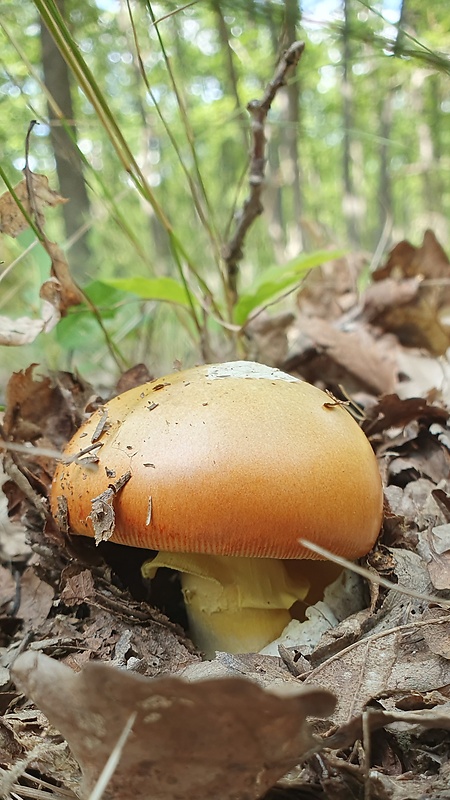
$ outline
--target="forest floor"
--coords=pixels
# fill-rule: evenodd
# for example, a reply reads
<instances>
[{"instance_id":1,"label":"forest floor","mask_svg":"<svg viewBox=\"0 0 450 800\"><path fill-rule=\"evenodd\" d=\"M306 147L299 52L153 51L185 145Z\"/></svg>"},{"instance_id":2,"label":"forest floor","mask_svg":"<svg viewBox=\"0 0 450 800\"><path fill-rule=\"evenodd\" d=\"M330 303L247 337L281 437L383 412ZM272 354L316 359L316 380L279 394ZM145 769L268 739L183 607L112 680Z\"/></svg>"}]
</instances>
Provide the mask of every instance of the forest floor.
<instances>
[{"instance_id":1,"label":"forest floor","mask_svg":"<svg viewBox=\"0 0 450 800\"><path fill-rule=\"evenodd\" d=\"M108 543L101 547L61 533L49 514L47 499L55 466L55 457L87 414L102 402L78 376L63 373L46 377L35 366L10 378L3 424L4 438L9 444L4 463L8 518L3 507L0 538L0 796L15 799L121 798L249 800L253 798L296 800L445 800L450 794L450 371L446 356L450 341L450 328L444 317L450 305L450 261L429 230L420 249L405 242L398 244L363 295L357 291L361 259L352 256L313 272L297 298L297 310L286 326L286 314L253 328L257 356L332 392L359 411L359 420L377 455L385 491L384 525L377 546L362 562L363 576L345 571L321 601L306 609L306 622L294 624L290 637L264 653L233 656L220 652L212 661L203 661L184 631L179 585L171 573L163 573L149 594L139 578L144 553ZM135 384L135 371L123 378L120 389Z\"/></svg>"}]
</instances>

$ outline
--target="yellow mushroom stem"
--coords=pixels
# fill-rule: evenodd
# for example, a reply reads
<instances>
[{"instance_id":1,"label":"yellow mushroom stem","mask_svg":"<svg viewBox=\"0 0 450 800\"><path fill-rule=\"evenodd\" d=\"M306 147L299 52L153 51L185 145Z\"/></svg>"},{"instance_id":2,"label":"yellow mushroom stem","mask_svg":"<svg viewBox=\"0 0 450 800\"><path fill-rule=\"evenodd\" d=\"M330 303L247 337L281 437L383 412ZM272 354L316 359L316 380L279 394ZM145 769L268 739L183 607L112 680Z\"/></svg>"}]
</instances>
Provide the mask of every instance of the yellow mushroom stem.
<instances>
[{"instance_id":1,"label":"yellow mushroom stem","mask_svg":"<svg viewBox=\"0 0 450 800\"><path fill-rule=\"evenodd\" d=\"M142 570L144 577L152 579L159 567L167 567L181 572L181 581L192 640L209 657L213 657L216 650L232 653L256 652L278 637L291 619L289 610L297 600L304 600L309 588L309 582L305 577L296 575L292 568L293 562L268 558L225 557L208 555L160 552L153 560L144 563Z\"/></svg>"}]
</instances>

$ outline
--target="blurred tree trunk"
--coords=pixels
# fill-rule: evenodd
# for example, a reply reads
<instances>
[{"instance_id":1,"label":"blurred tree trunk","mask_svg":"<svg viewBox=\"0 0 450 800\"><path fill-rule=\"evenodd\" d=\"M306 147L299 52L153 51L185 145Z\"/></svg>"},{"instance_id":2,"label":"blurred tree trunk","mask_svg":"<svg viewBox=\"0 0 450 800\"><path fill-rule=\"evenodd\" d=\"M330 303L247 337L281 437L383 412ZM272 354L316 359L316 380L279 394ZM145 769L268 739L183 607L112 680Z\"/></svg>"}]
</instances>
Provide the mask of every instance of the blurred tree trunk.
<instances>
[{"instance_id":1,"label":"blurred tree trunk","mask_svg":"<svg viewBox=\"0 0 450 800\"><path fill-rule=\"evenodd\" d=\"M268 147L269 171L269 178L265 194L267 207L270 215L270 223L269 228L278 260L283 261L299 252L303 248L302 225L302 212L303 202L301 184L301 173L299 149L300 101L299 75L298 70L287 86L283 105L283 95L279 95L277 102L281 109L281 126L273 127ZM301 8L297 0L285 0L283 26L281 40L279 34L280 28L278 19L273 16L271 4L266 2L268 24L275 58L277 62L282 54L297 38L297 27L301 18Z\"/></svg>"},{"instance_id":2,"label":"blurred tree trunk","mask_svg":"<svg viewBox=\"0 0 450 800\"><path fill-rule=\"evenodd\" d=\"M347 227L347 236L351 244L357 244L359 240L358 231L358 199L355 192L352 170L352 131L354 126L353 109L353 97L351 77L352 61L351 0L344 0L343 6L344 14L344 21L342 35L342 55L343 73L342 77L343 117L343 168L344 190L343 210Z\"/></svg>"},{"instance_id":3,"label":"blurred tree trunk","mask_svg":"<svg viewBox=\"0 0 450 800\"><path fill-rule=\"evenodd\" d=\"M384 248L390 244L390 230L394 216L393 207L392 177L390 168L391 152L391 137L394 112L394 98L399 86L394 72L388 85L380 100L379 115L380 160L378 193L379 203L379 210L378 227L376 234L375 248L380 241L384 241ZM407 21L407 5L406 0L402 0L399 17L397 24L397 34L393 49L393 56L401 57L405 26Z\"/></svg>"},{"instance_id":4,"label":"blurred tree trunk","mask_svg":"<svg viewBox=\"0 0 450 800\"><path fill-rule=\"evenodd\" d=\"M380 150L379 183L378 192L379 208L378 229L376 233L375 247L381 238L389 237L389 233L388 228L392 222L393 217L392 202L392 180L390 166L390 143L393 115L393 100L395 89L389 88L385 94L381 97L379 112L379 128Z\"/></svg>"},{"instance_id":5,"label":"blurred tree trunk","mask_svg":"<svg viewBox=\"0 0 450 800\"><path fill-rule=\"evenodd\" d=\"M419 122L417 126L419 153L417 168L422 177L423 190L423 196L425 200L425 208L430 211L437 210L433 174L435 170L435 159L433 138L431 130L426 117L424 106L424 98L427 75L425 70L416 70L413 75L412 88L412 97L413 107L416 109Z\"/></svg>"},{"instance_id":6,"label":"blurred tree trunk","mask_svg":"<svg viewBox=\"0 0 450 800\"><path fill-rule=\"evenodd\" d=\"M239 92L238 77L235 68L233 53L230 43L229 32L227 24L224 18L220 0L214 0L213 5L217 21L218 35L225 62L226 87L228 92L234 99L239 125L242 135L242 141L244 149L244 153L247 153L249 146L249 135L248 137L249 123L248 115L244 109Z\"/></svg>"},{"instance_id":7,"label":"blurred tree trunk","mask_svg":"<svg viewBox=\"0 0 450 800\"><path fill-rule=\"evenodd\" d=\"M60 191L70 202L63 206L63 211L66 237L71 238L89 218L90 205L83 176L83 164L75 144L76 140L76 130L71 93L69 70L45 24L41 19L40 33L44 79L46 86L58 107L60 114L48 103L48 114L50 122L50 135L55 158ZM70 247L70 259L75 277L82 280L89 276L88 265L90 254L86 232ZM64 17L64 0L56 0L60 12ZM70 129L70 133L64 128L62 122Z\"/></svg>"},{"instance_id":8,"label":"blurred tree trunk","mask_svg":"<svg viewBox=\"0 0 450 800\"><path fill-rule=\"evenodd\" d=\"M303 242L301 222L303 202L301 183L301 169L299 153L300 107L300 84L301 66L287 86L288 107L287 112L287 123L285 130L288 157L287 162L287 171L292 189L292 217L288 232L288 247L290 255L294 255L302 249ZM285 23L286 37L285 46L289 47L297 38L297 30L301 17L301 7L298 0L285 0Z\"/></svg>"},{"instance_id":9,"label":"blurred tree trunk","mask_svg":"<svg viewBox=\"0 0 450 800\"><path fill-rule=\"evenodd\" d=\"M265 213L269 221L269 232L277 260L282 263L285 259L286 240L282 170L280 154L282 132L279 126L271 125L272 119L270 115L266 131L268 140L267 144L268 162L267 178L264 193L264 199ZM270 0L265 0L264 6L272 48L273 65L279 61L282 44L280 40L280 21L276 13L276 9Z\"/></svg>"},{"instance_id":10,"label":"blurred tree trunk","mask_svg":"<svg viewBox=\"0 0 450 800\"><path fill-rule=\"evenodd\" d=\"M425 209L429 212L442 212L440 197L442 186L439 173L439 154L440 149L438 117L439 113L436 108L427 113L427 102L433 106L433 86L430 74L426 68L416 68L413 72L411 78L411 106L417 120L416 126L419 152L418 161L415 168L422 178L422 195L425 200ZM400 56L404 36L403 29L407 26L413 36L417 36L416 24L419 20L418 11L410 2L407 6L407 0L402 0L401 12L396 47ZM438 154L435 148L436 143L438 147Z\"/></svg>"},{"instance_id":11,"label":"blurred tree trunk","mask_svg":"<svg viewBox=\"0 0 450 800\"><path fill-rule=\"evenodd\" d=\"M442 92L442 83L437 75L433 75L428 78L428 83L429 91L427 96L429 111L430 128L434 152L433 185L434 207L443 213L442 203L442 199L445 192L445 186L443 178L443 172L442 159L444 147L443 146L443 132L441 107L444 99Z\"/></svg>"}]
</instances>

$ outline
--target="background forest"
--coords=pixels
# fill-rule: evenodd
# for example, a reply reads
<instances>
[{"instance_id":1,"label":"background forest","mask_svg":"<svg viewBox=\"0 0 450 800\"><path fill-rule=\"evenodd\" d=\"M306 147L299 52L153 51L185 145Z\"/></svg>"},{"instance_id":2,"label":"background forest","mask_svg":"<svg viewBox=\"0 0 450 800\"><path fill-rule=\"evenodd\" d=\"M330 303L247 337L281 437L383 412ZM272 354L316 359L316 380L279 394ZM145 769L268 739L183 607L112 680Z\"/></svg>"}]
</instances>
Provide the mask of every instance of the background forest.
<instances>
[{"instance_id":1,"label":"background forest","mask_svg":"<svg viewBox=\"0 0 450 800\"><path fill-rule=\"evenodd\" d=\"M265 0L153 2L149 0L3 0L0 16L0 443L4 473L0 480L0 797L69 800L80 798L238 798L345 800L450 800L450 257L450 124L450 4L441 0ZM207 391L185 375L165 382L159 376L200 363L243 359L262 361L332 393L276 381L270 368L243 399L212 377L233 371L200 367ZM264 651L240 638L267 613L288 624L282 642L267 626ZM194 635L219 623L233 632L218 653ZM271 549L249 593L236 577L259 572L249 552L262 554L262 530L266 528ZM324 589L345 563L334 553L361 554L372 544L371 552ZM309 551L336 561L300 564L299 542ZM218 539L227 545L210 574L204 566ZM290 535L293 547L276 556L276 541ZM272 600L272 570L285 576ZM315 739L301 722L313 710ZM294 413L280 399L280 385L289 391ZM230 558L229 535L243 540ZM322 421L305 399L312 390ZM201 441L197 457L190 443L194 435Z\"/></svg>"},{"instance_id":2,"label":"background forest","mask_svg":"<svg viewBox=\"0 0 450 800\"><path fill-rule=\"evenodd\" d=\"M6 190L21 180L29 121L38 120L29 137L29 167L49 177L50 186L71 201L46 213L46 235L64 248L74 277L91 302L73 306L55 328L22 347L2 348L1 361L3 376L36 360L52 368L76 370L97 384L109 386L124 368L143 360L154 375L170 371L176 361L186 367L201 360L222 360L249 352L245 328L254 310L283 297L270 312L290 307L285 294L300 284L309 268L324 262L324 251L359 253L364 267L361 280L366 280L393 244L405 237L418 245L426 228L432 228L443 246L448 246L450 113L450 10L440 0L386 0L372 5L361 0L260 2L203 0L186 4L121 0L38 0L19 3L5 0L0 21L0 167ZM253 136L247 102L261 98L284 50L298 38L306 42L305 52L283 91L277 94L266 122L267 152L263 212L247 234L236 282L226 254L249 190L248 169ZM0 316L40 318L39 288L49 275L50 258L32 230L0 239Z\"/></svg>"}]
</instances>

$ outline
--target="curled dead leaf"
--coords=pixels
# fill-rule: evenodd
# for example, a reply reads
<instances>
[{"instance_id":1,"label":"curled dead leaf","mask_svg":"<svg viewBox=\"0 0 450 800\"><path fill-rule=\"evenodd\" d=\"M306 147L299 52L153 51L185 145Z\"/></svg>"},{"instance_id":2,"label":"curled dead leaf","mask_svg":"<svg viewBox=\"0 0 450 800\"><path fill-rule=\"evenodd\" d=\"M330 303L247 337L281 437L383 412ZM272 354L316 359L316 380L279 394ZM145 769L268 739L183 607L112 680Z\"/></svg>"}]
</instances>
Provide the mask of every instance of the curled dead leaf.
<instances>
[{"instance_id":1,"label":"curled dead leaf","mask_svg":"<svg viewBox=\"0 0 450 800\"><path fill-rule=\"evenodd\" d=\"M307 675L305 683L334 689L338 698L338 705L333 720L338 724L345 724L354 716L361 713L368 702L377 696L399 689L408 690L427 691L450 683L450 665L446 658L432 651L428 644L429 637L437 634L448 637L450 633L450 615L447 611L442 615L381 631L354 644L330 658Z\"/></svg>"},{"instance_id":2,"label":"curled dead leaf","mask_svg":"<svg viewBox=\"0 0 450 800\"><path fill-rule=\"evenodd\" d=\"M123 747L117 767L103 795L104 800L138 800L150 797L154 800L175 800L183 798L234 800L257 800L317 744L306 721L307 716L327 716L334 708L334 698L330 691L290 684L286 692L265 691L251 681L238 678L213 679L189 683L177 677L150 679L99 663L89 663L78 675L57 661L28 651L20 656L13 667L14 679L21 690L37 704L66 738L83 772L82 797L88 797L127 723L134 718L132 729Z\"/></svg>"},{"instance_id":3,"label":"curled dead leaf","mask_svg":"<svg viewBox=\"0 0 450 800\"><path fill-rule=\"evenodd\" d=\"M61 319L61 287L59 281L55 278L50 278L42 284L39 294L42 300L41 315L39 319L24 317L15 320L4 316L0 316L0 345L9 346L18 346L32 343L40 333L51 331Z\"/></svg>"},{"instance_id":4,"label":"curled dead leaf","mask_svg":"<svg viewBox=\"0 0 450 800\"><path fill-rule=\"evenodd\" d=\"M424 233L423 241L421 247L416 247L406 240L400 242L390 251L386 264L376 270L373 274L374 281L380 281L392 276L396 277L409 278L420 276L427 278L450 277L450 262L444 250L432 230L428 229Z\"/></svg>"},{"instance_id":5,"label":"curled dead leaf","mask_svg":"<svg viewBox=\"0 0 450 800\"><path fill-rule=\"evenodd\" d=\"M33 342L37 337L45 329L45 321L43 318L39 319L33 319L26 317L22 317L15 320L5 316L0 316L0 345L5 346L16 346L25 345Z\"/></svg>"},{"instance_id":6,"label":"curled dead leaf","mask_svg":"<svg viewBox=\"0 0 450 800\"><path fill-rule=\"evenodd\" d=\"M396 334L402 344L408 347L427 348L434 356L444 355L450 344L450 328L445 318L450 302L450 291L448 285L450 274L450 261L432 231L426 230L421 247L415 247L406 241L399 242L392 250L385 265L374 273L373 278L375 282L366 292L364 302L364 318L373 324Z\"/></svg>"},{"instance_id":7,"label":"curled dead leaf","mask_svg":"<svg viewBox=\"0 0 450 800\"><path fill-rule=\"evenodd\" d=\"M109 540L114 533L115 527L115 514L113 504L115 496L131 477L131 472L128 471L113 483L103 492L91 500L92 509L89 517L93 525L96 545L100 542Z\"/></svg>"},{"instance_id":8,"label":"curled dead leaf","mask_svg":"<svg viewBox=\"0 0 450 800\"><path fill-rule=\"evenodd\" d=\"M33 210L36 215L38 224L42 227L45 221L44 208L65 203L69 201L60 195L49 187L48 178L42 174L36 174L28 171L28 183L32 186L33 198ZM14 238L29 227L29 223L22 213L13 196L10 192L5 192L0 198L0 231ZM14 192L28 214L32 214L29 199L27 181L24 179L14 187Z\"/></svg>"},{"instance_id":9,"label":"curled dead leaf","mask_svg":"<svg viewBox=\"0 0 450 800\"><path fill-rule=\"evenodd\" d=\"M24 317L15 320L4 316L0 316L0 345L9 346L18 346L32 343L40 333L51 331L57 324L69 306L83 302L83 296L71 279L67 262L57 261L52 261L52 271L61 277L51 277L42 284L39 294L42 301L40 319L35 319ZM54 269L57 262L57 270Z\"/></svg>"},{"instance_id":10,"label":"curled dead leaf","mask_svg":"<svg viewBox=\"0 0 450 800\"><path fill-rule=\"evenodd\" d=\"M449 417L449 413L447 409L441 406L428 403L426 399L420 397L400 399L397 394L389 394L380 398L376 405L366 412L366 418L363 424L363 428L367 436L372 436L393 427L399 427L403 428L415 419L423 425L429 426L436 422L445 425Z\"/></svg>"},{"instance_id":11,"label":"curled dead leaf","mask_svg":"<svg viewBox=\"0 0 450 800\"><path fill-rule=\"evenodd\" d=\"M306 347L304 353L292 356L282 367L289 369L298 369L306 379L312 382L318 377L327 383L339 384L343 382L350 391L362 389L378 395L392 391L396 381L396 366L392 343L376 339L369 329L359 326L351 330L344 330L324 319L317 317L302 317L298 323L299 329L306 338Z\"/></svg>"},{"instance_id":12,"label":"curled dead leaf","mask_svg":"<svg viewBox=\"0 0 450 800\"><path fill-rule=\"evenodd\" d=\"M84 295L72 279L66 257L63 251L57 244L46 239L44 245L51 259L52 265L52 274L58 283L59 289L59 302L57 306L62 314L71 306L82 303L84 299Z\"/></svg>"}]
</instances>

